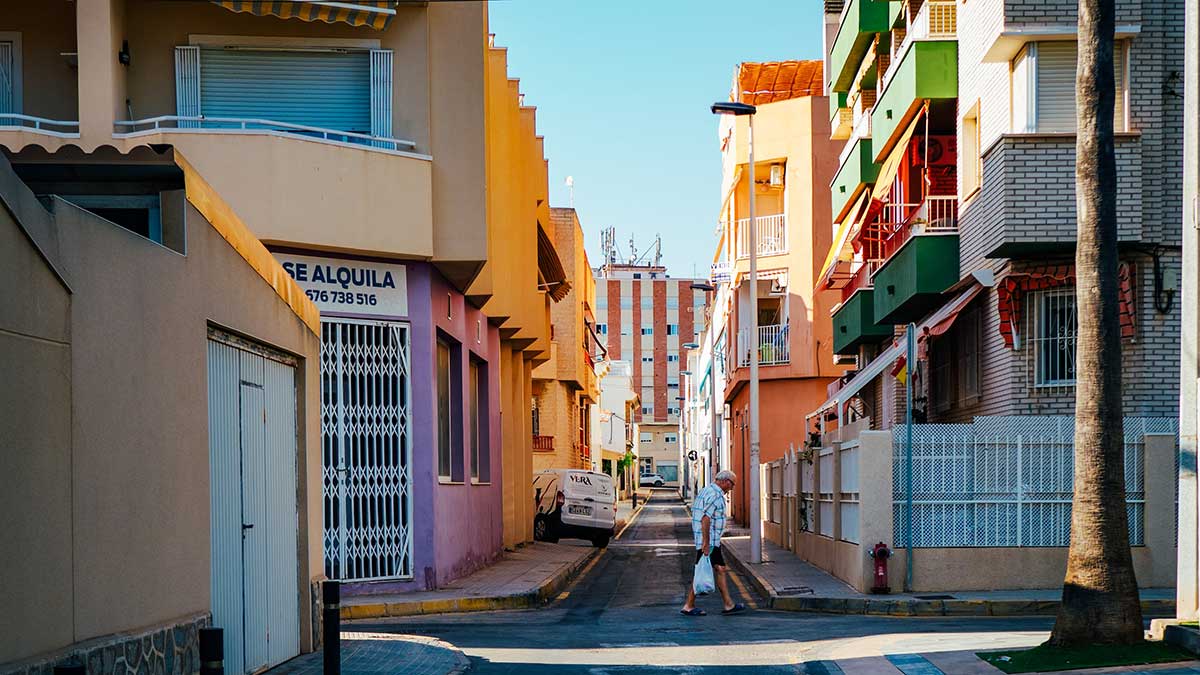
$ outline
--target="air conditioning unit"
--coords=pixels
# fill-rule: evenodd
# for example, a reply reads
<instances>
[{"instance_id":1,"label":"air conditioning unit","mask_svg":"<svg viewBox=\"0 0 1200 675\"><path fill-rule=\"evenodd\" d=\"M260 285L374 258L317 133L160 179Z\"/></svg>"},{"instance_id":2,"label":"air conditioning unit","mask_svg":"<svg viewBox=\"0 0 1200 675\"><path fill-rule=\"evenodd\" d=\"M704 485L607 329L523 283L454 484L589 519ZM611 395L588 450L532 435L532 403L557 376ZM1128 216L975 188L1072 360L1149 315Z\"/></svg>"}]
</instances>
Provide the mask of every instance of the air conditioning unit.
<instances>
[{"instance_id":1,"label":"air conditioning unit","mask_svg":"<svg viewBox=\"0 0 1200 675\"><path fill-rule=\"evenodd\" d=\"M770 172L769 185L774 188L781 188L784 184L784 166L780 164L774 164L770 166Z\"/></svg>"}]
</instances>

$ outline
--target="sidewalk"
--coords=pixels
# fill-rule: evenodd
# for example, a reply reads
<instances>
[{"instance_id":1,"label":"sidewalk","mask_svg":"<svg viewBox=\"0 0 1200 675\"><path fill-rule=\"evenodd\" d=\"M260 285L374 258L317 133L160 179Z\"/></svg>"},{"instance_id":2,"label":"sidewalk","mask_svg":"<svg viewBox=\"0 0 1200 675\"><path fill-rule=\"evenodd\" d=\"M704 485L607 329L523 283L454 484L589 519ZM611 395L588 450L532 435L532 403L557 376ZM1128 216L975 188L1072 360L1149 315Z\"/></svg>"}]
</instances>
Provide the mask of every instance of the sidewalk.
<instances>
[{"instance_id":1,"label":"sidewalk","mask_svg":"<svg viewBox=\"0 0 1200 675\"><path fill-rule=\"evenodd\" d=\"M387 675L403 673L407 675L455 675L467 672L471 666L463 652L446 643L434 638L408 635L342 632L342 675ZM265 675L320 675L323 671L323 653L318 651L294 659L268 671Z\"/></svg>"},{"instance_id":2,"label":"sidewalk","mask_svg":"<svg viewBox=\"0 0 1200 675\"><path fill-rule=\"evenodd\" d=\"M767 540L763 540L763 565L749 565L749 536L736 534L722 537L722 547L730 561L768 602L769 608L788 611L905 616L1051 616L1056 613L1062 589L1003 591L973 591L946 593L871 595L860 593L846 583ZM1148 617L1174 616L1175 589L1141 589L1142 611Z\"/></svg>"},{"instance_id":3,"label":"sidewalk","mask_svg":"<svg viewBox=\"0 0 1200 675\"><path fill-rule=\"evenodd\" d=\"M559 544L535 542L508 553L494 564L436 590L399 594L361 596L343 599L341 617L345 620L368 619L442 613L527 608L539 606L557 595L602 551L583 541L566 540Z\"/></svg>"}]
</instances>

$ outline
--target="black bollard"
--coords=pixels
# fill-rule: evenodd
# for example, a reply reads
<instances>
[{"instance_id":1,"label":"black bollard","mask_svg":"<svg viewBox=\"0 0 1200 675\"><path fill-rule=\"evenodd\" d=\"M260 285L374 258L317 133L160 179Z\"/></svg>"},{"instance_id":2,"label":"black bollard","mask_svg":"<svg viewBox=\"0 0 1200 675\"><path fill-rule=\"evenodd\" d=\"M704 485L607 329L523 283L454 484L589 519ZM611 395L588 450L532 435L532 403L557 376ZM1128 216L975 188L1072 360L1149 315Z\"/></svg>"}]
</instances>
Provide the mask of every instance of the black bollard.
<instances>
[{"instance_id":1,"label":"black bollard","mask_svg":"<svg viewBox=\"0 0 1200 675\"><path fill-rule=\"evenodd\" d=\"M323 583L322 589L323 603L323 662L325 675L340 675L341 671L340 646L340 585L338 581L328 580Z\"/></svg>"},{"instance_id":2,"label":"black bollard","mask_svg":"<svg viewBox=\"0 0 1200 675\"><path fill-rule=\"evenodd\" d=\"M223 652L223 628L208 627L199 629L200 675L224 675Z\"/></svg>"},{"instance_id":3,"label":"black bollard","mask_svg":"<svg viewBox=\"0 0 1200 675\"><path fill-rule=\"evenodd\" d=\"M54 666L53 671L54 675L86 675L86 670L85 665L77 660L73 660Z\"/></svg>"},{"instance_id":4,"label":"black bollard","mask_svg":"<svg viewBox=\"0 0 1200 675\"><path fill-rule=\"evenodd\" d=\"M638 496L638 492L635 490L632 494L632 508L635 509L637 508Z\"/></svg>"}]
</instances>

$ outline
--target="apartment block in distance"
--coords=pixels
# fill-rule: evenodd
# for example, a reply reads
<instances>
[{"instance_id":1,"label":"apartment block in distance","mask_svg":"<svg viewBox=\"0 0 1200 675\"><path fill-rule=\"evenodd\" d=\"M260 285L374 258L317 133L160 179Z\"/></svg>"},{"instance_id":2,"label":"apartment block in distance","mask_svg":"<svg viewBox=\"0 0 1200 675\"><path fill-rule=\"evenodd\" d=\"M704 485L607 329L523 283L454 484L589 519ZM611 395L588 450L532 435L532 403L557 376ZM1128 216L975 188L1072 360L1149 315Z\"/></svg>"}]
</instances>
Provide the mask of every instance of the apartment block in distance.
<instances>
[{"instance_id":1,"label":"apartment block in distance","mask_svg":"<svg viewBox=\"0 0 1200 675\"><path fill-rule=\"evenodd\" d=\"M639 425L639 455L659 459L640 465L640 471L679 475L678 444L680 412L685 389L681 387L681 374L686 368L687 344L697 341L706 302L705 291L692 289L693 284L707 284L707 279L671 278L661 263L660 243L642 257L637 256L632 239L628 258L620 258L616 247L614 229L603 232L603 264L595 269L597 334L610 360L626 361L630 364L633 386L642 404L632 421Z\"/></svg>"}]
</instances>

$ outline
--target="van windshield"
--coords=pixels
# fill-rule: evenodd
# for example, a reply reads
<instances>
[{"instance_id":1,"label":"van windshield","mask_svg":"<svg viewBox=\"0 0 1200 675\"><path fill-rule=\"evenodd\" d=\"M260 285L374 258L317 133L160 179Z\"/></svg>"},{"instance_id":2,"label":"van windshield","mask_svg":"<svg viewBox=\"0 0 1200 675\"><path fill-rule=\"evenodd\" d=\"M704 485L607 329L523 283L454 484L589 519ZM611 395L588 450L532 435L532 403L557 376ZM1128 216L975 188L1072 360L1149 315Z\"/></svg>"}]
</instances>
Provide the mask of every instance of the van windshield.
<instances>
[{"instance_id":1,"label":"van windshield","mask_svg":"<svg viewBox=\"0 0 1200 675\"><path fill-rule=\"evenodd\" d=\"M604 474L581 472L568 472L564 478L564 494L569 497L591 497L595 498L604 497L612 498L613 492L611 478Z\"/></svg>"}]
</instances>

